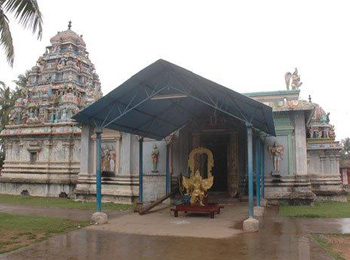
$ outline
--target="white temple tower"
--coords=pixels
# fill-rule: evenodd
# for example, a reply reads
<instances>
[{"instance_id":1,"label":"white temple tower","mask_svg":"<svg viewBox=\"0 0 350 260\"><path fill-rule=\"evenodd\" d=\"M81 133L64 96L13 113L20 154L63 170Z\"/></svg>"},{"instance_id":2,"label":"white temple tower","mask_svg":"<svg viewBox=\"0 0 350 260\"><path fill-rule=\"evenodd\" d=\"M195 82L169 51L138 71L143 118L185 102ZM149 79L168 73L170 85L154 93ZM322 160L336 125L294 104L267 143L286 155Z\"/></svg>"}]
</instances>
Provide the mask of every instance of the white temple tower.
<instances>
[{"instance_id":1,"label":"white temple tower","mask_svg":"<svg viewBox=\"0 0 350 260\"><path fill-rule=\"evenodd\" d=\"M99 78L92 63L89 58L83 38L71 30L71 23L69 23L68 30L59 33L50 39L51 45L47 47L45 53L39 57L37 63L31 70L26 86L22 92L22 97L17 100L14 109L11 113L10 124L6 126L0 135L5 144L5 157L4 168L0 177L0 194L15 194L28 193L33 196L55 196L72 194L76 182L80 164L80 143L81 129L77 123L72 122L71 117L80 110L97 100L102 96Z\"/></svg>"}]
</instances>

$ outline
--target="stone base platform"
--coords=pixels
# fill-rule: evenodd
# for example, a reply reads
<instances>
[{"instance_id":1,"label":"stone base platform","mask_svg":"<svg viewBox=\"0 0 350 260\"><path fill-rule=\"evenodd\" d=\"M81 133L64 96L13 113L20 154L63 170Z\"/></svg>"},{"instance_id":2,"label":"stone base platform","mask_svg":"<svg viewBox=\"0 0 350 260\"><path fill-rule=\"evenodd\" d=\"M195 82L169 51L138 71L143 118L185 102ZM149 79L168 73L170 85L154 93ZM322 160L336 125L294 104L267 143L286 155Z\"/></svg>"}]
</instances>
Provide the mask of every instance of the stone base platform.
<instances>
[{"instance_id":1,"label":"stone base platform","mask_svg":"<svg viewBox=\"0 0 350 260\"><path fill-rule=\"evenodd\" d=\"M138 185L136 177L124 176L120 176L116 177L102 177L102 202L110 202L124 204L130 204L134 203L138 201ZM96 183L95 176L79 174L78 182L76 187L74 191L75 199L79 201L96 201Z\"/></svg>"},{"instance_id":2,"label":"stone base platform","mask_svg":"<svg viewBox=\"0 0 350 260\"><path fill-rule=\"evenodd\" d=\"M0 182L0 194L17 195L25 194L25 195L41 197L60 197L60 196L74 197L74 192L75 184L72 183L70 184L50 182L49 181L41 183L42 182L27 182L24 181L20 182Z\"/></svg>"},{"instance_id":3,"label":"stone base platform","mask_svg":"<svg viewBox=\"0 0 350 260\"><path fill-rule=\"evenodd\" d=\"M269 205L274 205L282 203L293 205L311 205L316 199L316 195L312 192L312 188L310 180L307 176L299 176L297 177L293 176L289 177L284 177L274 178L270 177L265 179L265 199L267 199Z\"/></svg>"},{"instance_id":4,"label":"stone base platform","mask_svg":"<svg viewBox=\"0 0 350 260\"><path fill-rule=\"evenodd\" d=\"M311 175L311 179L310 177L312 187L312 191L315 193L317 202L318 201L335 201L346 202L347 200L347 193L344 188L340 178L339 174L333 175L335 174L332 175Z\"/></svg>"}]
</instances>

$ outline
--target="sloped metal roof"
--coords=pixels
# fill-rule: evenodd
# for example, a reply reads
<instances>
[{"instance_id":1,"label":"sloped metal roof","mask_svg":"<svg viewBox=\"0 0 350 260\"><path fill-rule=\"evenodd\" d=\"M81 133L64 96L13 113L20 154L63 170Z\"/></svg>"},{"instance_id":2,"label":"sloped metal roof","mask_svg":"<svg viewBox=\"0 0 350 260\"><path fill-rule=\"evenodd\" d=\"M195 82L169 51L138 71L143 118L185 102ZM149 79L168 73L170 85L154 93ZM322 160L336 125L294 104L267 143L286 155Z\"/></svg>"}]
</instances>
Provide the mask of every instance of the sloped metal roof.
<instances>
[{"instance_id":1,"label":"sloped metal roof","mask_svg":"<svg viewBox=\"0 0 350 260\"><path fill-rule=\"evenodd\" d=\"M249 124L258 129L270 135L275 135L275 130L271 108L261 103L200 76L174 64L160 59L142 70L96 102L78 113L73 117L76 121L89 125L111 129L160 140L172 133L186 124L193 118L200 116L209 108L216 110L225 115Z\"/></svg>"}]
</instances>

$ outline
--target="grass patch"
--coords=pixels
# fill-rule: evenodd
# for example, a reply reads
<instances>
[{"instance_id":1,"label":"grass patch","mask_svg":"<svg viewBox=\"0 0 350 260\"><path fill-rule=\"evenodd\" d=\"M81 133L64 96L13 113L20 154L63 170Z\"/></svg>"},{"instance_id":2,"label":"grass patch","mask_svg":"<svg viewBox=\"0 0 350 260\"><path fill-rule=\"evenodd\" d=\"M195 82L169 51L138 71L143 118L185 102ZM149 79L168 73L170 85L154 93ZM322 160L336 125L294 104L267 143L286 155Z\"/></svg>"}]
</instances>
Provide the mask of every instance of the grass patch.
<instances>
[{"instance_id":1,"label":"grass patch","mask_svg":"<svg viewBox=\"0 0 350 260\"><path fill-rule=\"evenodd\" d=\"M280 206L279 211L281 216L287 217L310 218L350 218L350 202L316 202L314 206L285 206L287 205Z\"/></svg>"},{"instance_id":2,"label":"grass patch","mask_svg":"<svg viewBox=\"0 0 350 260\"><path fill-rule=\"evenodd\" d=\"M26 246L32 243L45 240L52 235L66 232L90 225L88 220L83 221L71 220L59 218L38 217L30 216L26 216L4 213L0 213L0 254L18 249L19 248Z\"/></svg>"},{"instance_id":3,"label":"grass patch","mask_svg":"<svg viewBox=\"0 0 350 260\"><path fill-rule=\"evenodd\" d=\"M69 209L92 210L96 210L96 202L80 202L65 198L59 198L37 197L24 196L12 195L0 195L0 204L22 205L38 207L51 207ZM116 204L111 202L107 202L102 204L103 211L122 211L132 209L134 206L130 204Z\"/></svg>"},{"instance_id":4,"label":"grass patch","mask_svg":"<svg viewBox=\"0 0 350 260\"><path fill-rule=\"evenodd\" d=\"M318 234L314 234L312 233L311 235L314 240L331 256L336 260L345 260L337 251L336 253L334 249L333 251L333 247L332 244L329 243L326 238L325 235ZM343 236L341 235L332 235L335 236Z\"/></svg>"}]
</instances>

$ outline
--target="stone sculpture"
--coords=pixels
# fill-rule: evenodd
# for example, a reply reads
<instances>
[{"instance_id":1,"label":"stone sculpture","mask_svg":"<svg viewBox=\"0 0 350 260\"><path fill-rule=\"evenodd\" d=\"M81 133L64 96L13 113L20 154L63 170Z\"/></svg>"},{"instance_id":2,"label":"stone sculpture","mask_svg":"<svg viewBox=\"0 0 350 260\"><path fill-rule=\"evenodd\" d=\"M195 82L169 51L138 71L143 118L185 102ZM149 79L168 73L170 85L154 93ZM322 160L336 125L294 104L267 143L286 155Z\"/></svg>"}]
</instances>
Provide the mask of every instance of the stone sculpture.
<instances>
[{"instance_id":1,"label":"stone sculpture","mask_svg":"<svg viewBox=\"0 0 350 260\"><path fill-rule=\"evenodd\" d=\"M290 87L293 90L299 89L299 88L302 84L302 82L300 82L300 75L298 75L298 71L296 67L295 70L293 73L293 75L291 72L287 72L285 75L285 78L287 90L290 90Z\"/></svg>"},{"instance_id":2,"label":"stone sculpture","mask_svg":"<svg viewBox=\"0 0 350 260\"><path fill-rule=\"evenodd\" d=\"M314 112L310 122L308 126L309 138L312 139L335 139L335 137L334 126L330 124L330 113L326 113L321 107L317 105L314 110Z\"/></svg>"},{"instance_id":3,"label":"stone sculpture","mask_svg":"<svg viewBox=\"0 0 350 260\"><path fill-rule=\"evenodd\" d=\"M156 144L153 145L152 154L152 159L153 169L152 171L153 173L157 173L158 172L157 168L159 159L159 151Z\"/></svg>"},{"instance_id":4,"label":"stone sculpture","mask_svg":"<svg viewBox=\"0 0 350 260\"><path fill-rule=\"evenodd\" d=\"M273 146L268 146L267 149L271 159L273 160L273 169L274 167L272 174L276 173L280 173L280 161L283 160L284 151L284 147L276 142L275 141Z\"/></svg>"}]
</instances>

